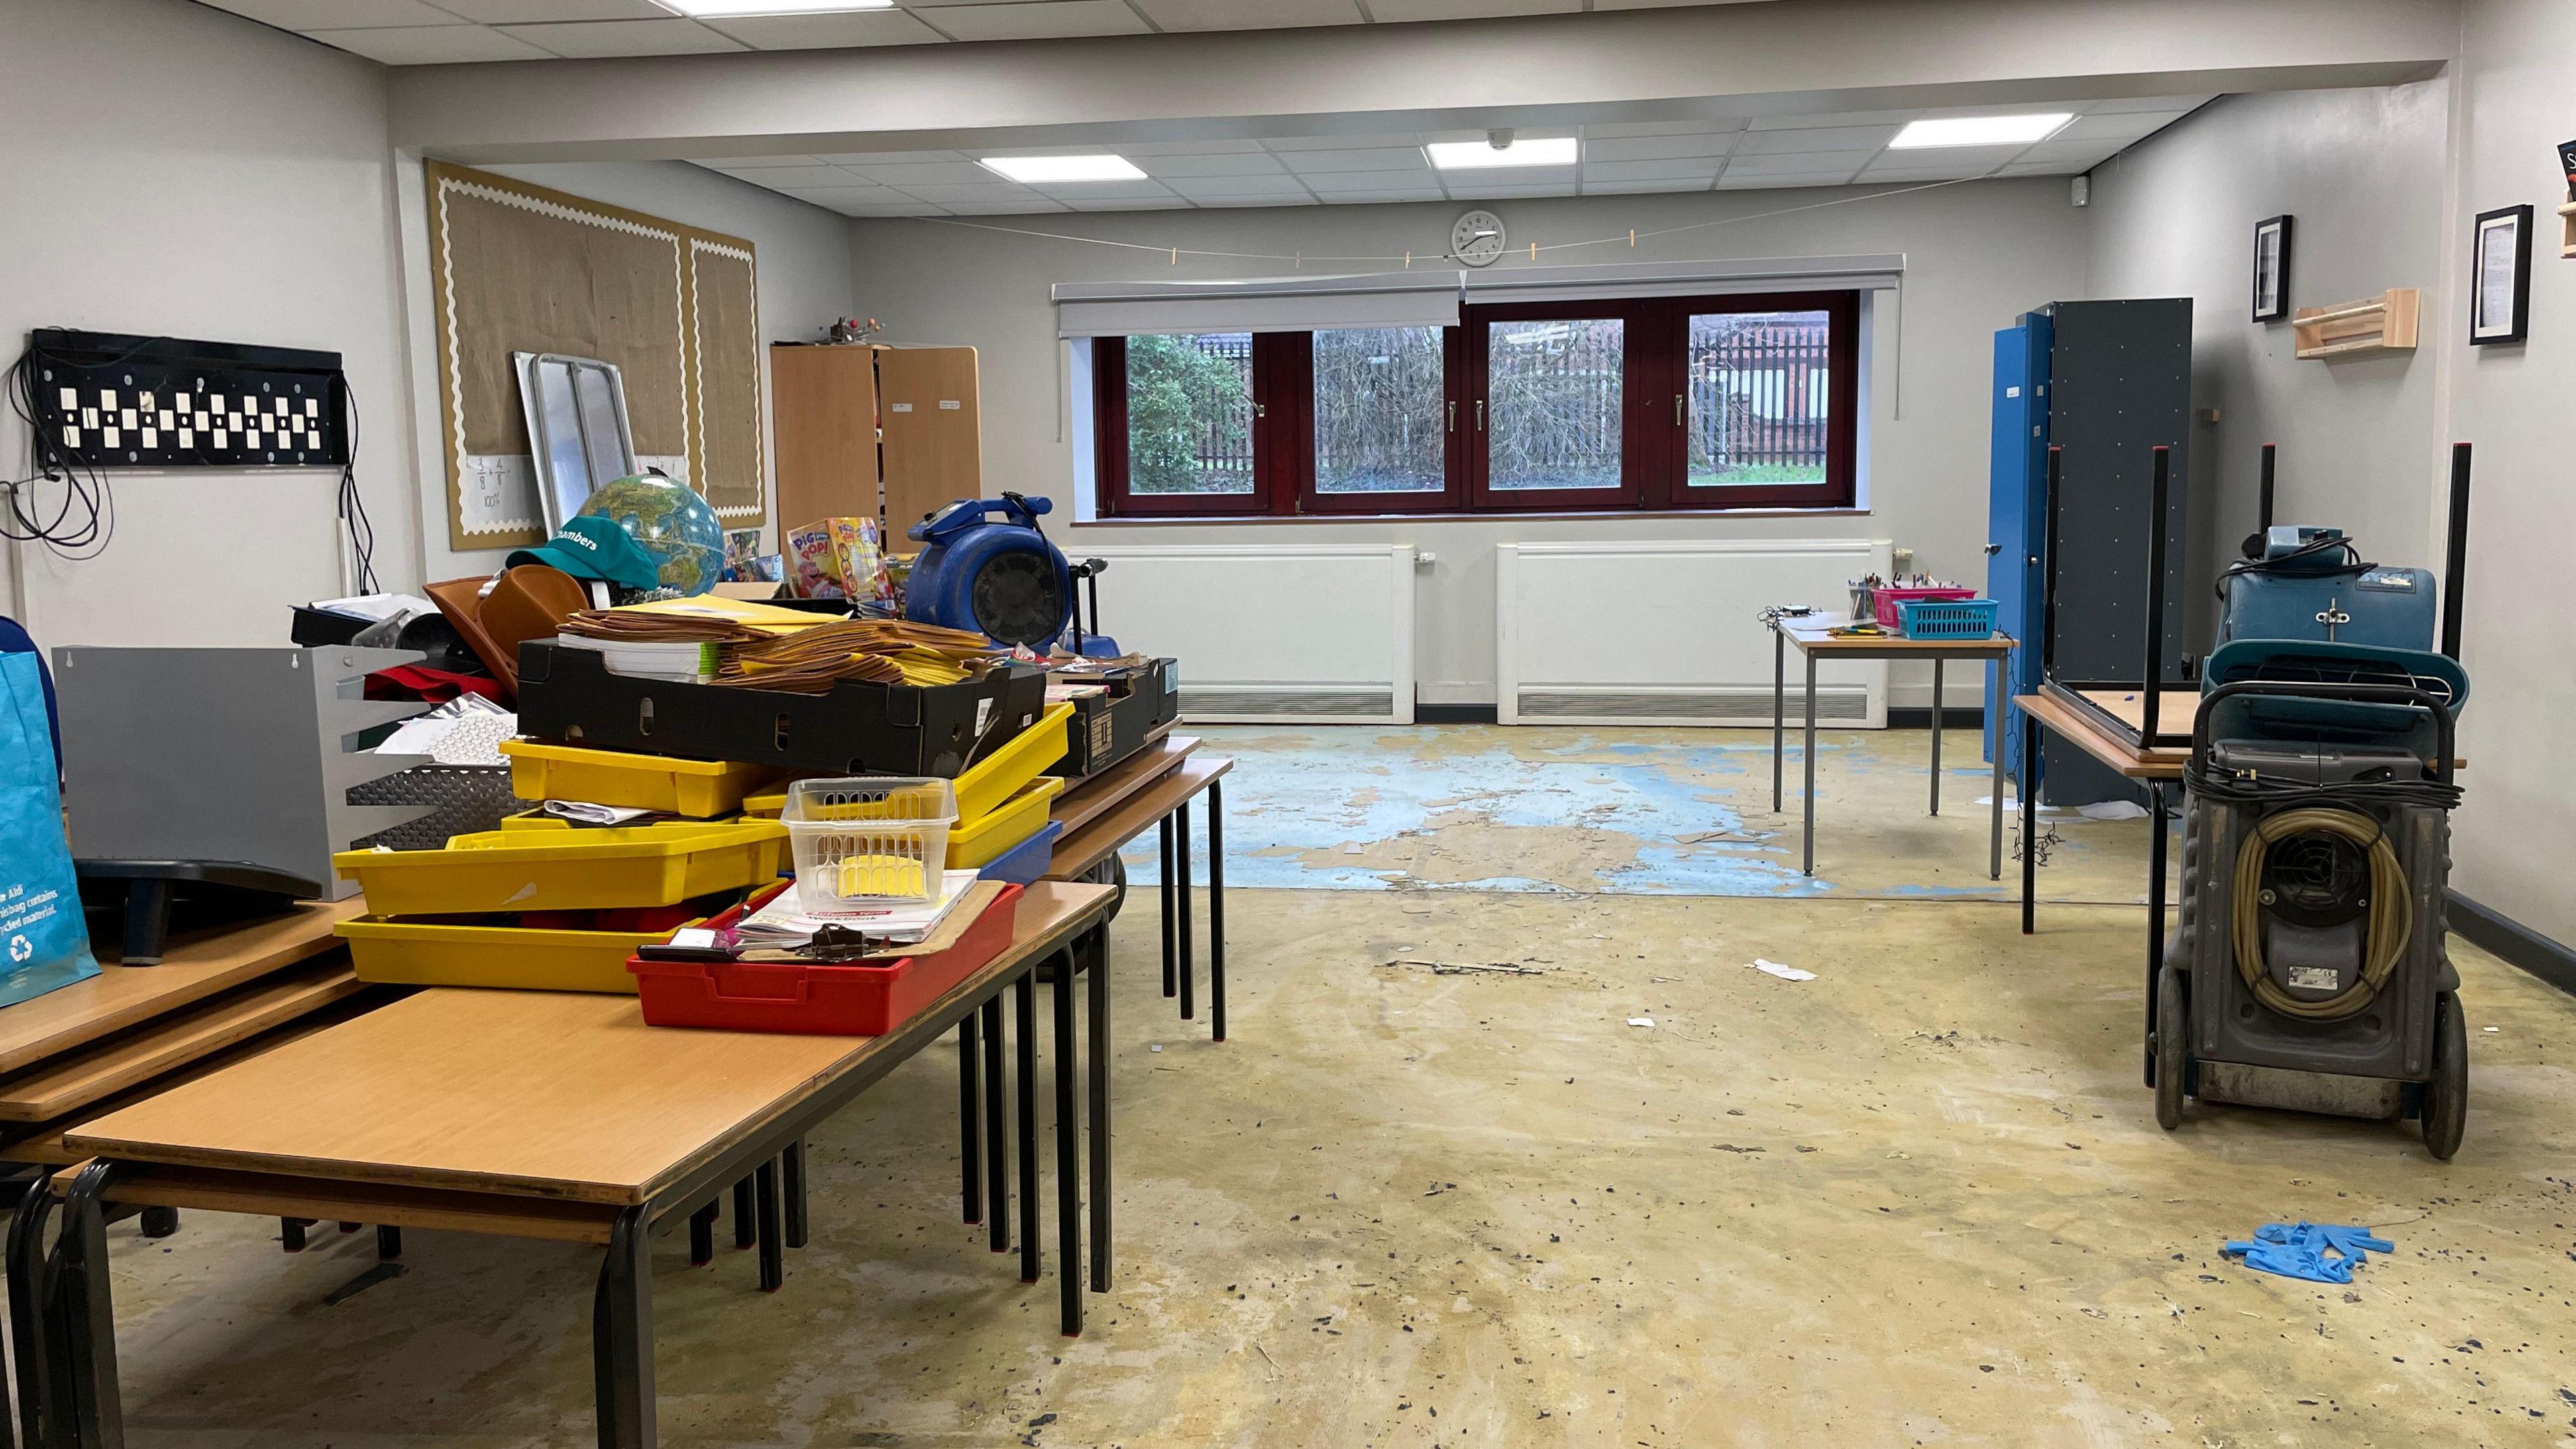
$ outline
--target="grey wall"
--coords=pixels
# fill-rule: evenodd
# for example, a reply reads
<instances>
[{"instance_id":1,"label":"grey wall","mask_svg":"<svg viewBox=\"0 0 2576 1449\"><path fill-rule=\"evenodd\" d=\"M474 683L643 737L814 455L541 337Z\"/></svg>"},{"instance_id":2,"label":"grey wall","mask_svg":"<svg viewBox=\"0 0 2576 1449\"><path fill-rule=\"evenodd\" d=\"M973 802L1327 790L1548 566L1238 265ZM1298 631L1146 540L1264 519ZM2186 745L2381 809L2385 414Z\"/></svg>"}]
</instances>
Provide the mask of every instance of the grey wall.
<instances>
[{"instance_id":1,"label":"grey wall","mask_svg":"<svg viewBox=\"0 0 2576 1449\"><path fill-rule=\"evenodd\" d=\"M414 574L408 411L382 71L372 63L182 0L0 0L0 170L9 200L0 206L0 333L13 357L29 329L49 325L341 351L363 423L357 475L380 532L378 567L391 582ZM116 532L104 555L76 564L21 545L10 598L44 643L250 644L282 640L289 605L342 591L332 471L194 470L115 474ZM0 471L16 477L27 458L15 415L0 408Z\"/></svg>"},{"instance_id":2,"label":"grey wall","mask_svg":"<svg viewBox=\"0 0 2576 1449\"><path fill-rule=\"evenodd\" d=\"M2064 179L1978 182L1860 201L1854 191L1806 190L1493 202L1515 243L1567 241L1736 216L1740 223L1546 260L1641 261L1904 252L1909 260L1901 309L1885 299L1877 307L1867 513L1227 523L1100 523L1071 530L1102 541L1277 542L1286 528L1300 541L1408 541L1440 558L1418 574L1416 668L1428 703L1494 702L1494 547L1498 542L1651 538L1886 537L1916 549L1924 569L1981 582L1984 568L1991 332L2031 305L2082 293L2084 214L2069 206ZM1062 360L1048 288L1055 281L1266 274L1274 263L1156 262L1149 254L924 221L856 221L854 307L885 322L896 341L966 343L981 348L986 491L1008 488L1069 500L1073 467ZM1461 203L989 219L996 224L1171 246L1316 257L1439 252ZM1896 676L1898 706L1929 704L1928 667ZM1973 679L1952 684L1956 704L1980 697Z\"/></svg>"},{"instance_id":3,"label":"grey wall","mask_svg":"<svg viewBox=\"0 0 2576 1449\"><path fill-rule=\"evenodd\" d=\"M849 308L852 239L845 218L817 207L685 162L527 164L490 167L495 172L580 196L744 238L754 245L760 332L767 340L804 340ZM418 157L405 156L397 167L405 259L405 302L413 340L413 409L422 423L415 442L417 474L423 481L414 511L429 581L492 571L504 556L499 551L453 551L449 546L446 462L437 434L435 335L428 282L424 178ZM774 492L774 442L767 410L763 411L764 458Z\"/></svg>"},{"instance_id":4,"label":"grey wall","mask_svg":"<svg viewBox=\"0 0 2576 1449\"><path fill-rule=\"evenodd\" d=\"M2428 321L2427 346L2450 365L2451 413L2443 434L2474 442L2478 454L2463 648L2475 691L2462 723L2467 803L2457 816L2455 883L2463 892L2564 942L2576 942L2576 896L2566 872L2576 857L2576 778L2561 747L2576 712L2576 636L2566 628L2569 540L2576 535L2576 483L2571 483L2569 429L2576 416L2576 261L2559 259L2556 206L2568 198L2553 147L2576 136L2576 8L2561 0L2482 0L2468 12L2458 109L2456 213L2449 218L2449 268L2459 281L2439 319ZM2475 213L2527 202L2541 225L2532 263L2531 340L2519 346L2466 346L2467 236ZM2442 504L2437 493L2424 502L2428 524Z\"/></svg>"},{"instance_id":5,"label":"grey wall","mask_svg":"<svg viewBox=\"0 0 2576 1449\"><path fill-rule=\"evenodd\" d=\"M2250 321L2251 231L2258 220L2286 213L2294 217L2290 300L2295 308L2355 300L2401 285L2426 289L2426 330L2439 330L2449 83L2436 80L2401 87L2224 97L2094 171L2089 286L2096 297L2182 295L2195 299L2194 405L2220 414L2194 436L2188 636L2203 651L2215 628L2209 583L2257 522L2259 446L2279 443L2278 519L2344 526L2379 560L2432 565L2439 539L2429 535L2424 491L2439 469L2434 435L2442 364L2440 347L2337 362L2295 360L2291 323Z\"/></svg>"}]
</instances>

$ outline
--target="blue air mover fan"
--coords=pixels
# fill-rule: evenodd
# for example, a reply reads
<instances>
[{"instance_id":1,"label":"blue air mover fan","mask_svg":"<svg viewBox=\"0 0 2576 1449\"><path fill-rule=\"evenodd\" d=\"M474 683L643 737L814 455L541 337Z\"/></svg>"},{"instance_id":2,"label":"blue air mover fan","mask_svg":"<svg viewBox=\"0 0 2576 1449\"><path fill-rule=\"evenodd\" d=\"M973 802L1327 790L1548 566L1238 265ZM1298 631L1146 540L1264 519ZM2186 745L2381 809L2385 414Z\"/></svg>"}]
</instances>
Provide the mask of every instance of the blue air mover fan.
<instances>
[{"instance_id":1,"label":"blue air mover fan","mask_svg":"<svg viewBox=\"0 0 2576 1449\"><path fill-rule=\"evenodd\" d=\"M999 500L959 500L908 530L908 537L927 546L909 575L905 614L914 621L980 632L1002 644L1044 647L1062 640L1077 653L1114 658L1119 652L1114 642L1083 634L1078 628L1075 580L1095 576L1106 564L1088 560L1077 569L1041 532L1036 519L1052 510L1052 500L1005 492ZM1095 591L1092 622L1098 623Z\"/></svg>"}]
</instances>

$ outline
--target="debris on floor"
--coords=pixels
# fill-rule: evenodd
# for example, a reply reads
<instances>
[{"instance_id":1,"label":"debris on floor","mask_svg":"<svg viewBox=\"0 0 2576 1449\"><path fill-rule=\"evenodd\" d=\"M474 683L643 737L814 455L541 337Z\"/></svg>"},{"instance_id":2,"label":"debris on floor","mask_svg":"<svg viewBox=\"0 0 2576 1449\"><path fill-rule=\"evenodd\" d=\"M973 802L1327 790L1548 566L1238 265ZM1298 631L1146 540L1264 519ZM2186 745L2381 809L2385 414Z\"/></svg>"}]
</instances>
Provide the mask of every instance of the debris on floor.
<instances>
[{"instance_id":1,"label":"debris on floor","mask_svg":"<svg viewBox=\"0 0 2576 1449\"><path fill-rule=\"evenodd\" d=\"M2253 1239L2226 1242L2223 1253L2242 1257L2245 1266L2262 1272L2313 1282L2344 1284L2351 1282L2353 1269L2366 1263L2369 1252L2392 1253L2394 1242L2374 1236L2367 1227L2300 1222L2294 1224L2268 1223L2258 1228Z\"/></svg>"},{"instance_id":2,"label":"debris on floor","mask_svg":"<svg viewBox=\"0 0 2576 1449\"><path fill-rule=\"evenodd\" d=\"M1749 964L1753 968L1784 980L1795 982L1816 980L1814 973L1765 959L1758 958Z\"/></svg>"}]
</instances>

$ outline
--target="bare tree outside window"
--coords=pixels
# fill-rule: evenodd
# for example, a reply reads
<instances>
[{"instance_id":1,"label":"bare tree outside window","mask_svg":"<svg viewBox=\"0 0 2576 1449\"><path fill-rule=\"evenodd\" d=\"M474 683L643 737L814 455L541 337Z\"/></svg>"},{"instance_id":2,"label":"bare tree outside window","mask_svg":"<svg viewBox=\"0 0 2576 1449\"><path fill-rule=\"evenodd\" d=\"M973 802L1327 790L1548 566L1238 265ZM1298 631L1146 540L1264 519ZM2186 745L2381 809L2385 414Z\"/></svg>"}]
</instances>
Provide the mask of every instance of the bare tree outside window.
<instances>
[{"instance_id":1,"label":"bare tree outside window","mask_svg":"<svg viewBox=\"0 0 2576 1449\"><path fill-rule=\"evenodd\" d=\"M1315 488L1320 493L1437 492L1443 490L1445 405L1442 330L1434 327L1323 330L1313 333Z\"/></svg>"},{"instance_id":2,"label":"bare tree outside window","mask_svg":"<svg viewBox=\"0 0 2576 1449\"><path fill-rule=\"evenodd\" d=\"M1140 494L1250 494L1255 486L1252 443L1252 335L1247 332L1215 334L1135 335L1126 340L1129 487Z\"/></svg>"},{"instance_id":3,"label":"bare tree outside window","mask_svg":"<svg viewBox=\"0 0 2576 1449\"><path fill-rule=\"evenodd\" d=\"M1614 318L1497 322L1488 324L1488 390L1491 408L1485 423L1489 486L1494 489L1614 489L1622 483L1624 321Z\"/></svg>"},{"instance_id":4,"label":"bare tree outside window","mask_svg":"<svg viewBox=\"0 0 2576 1449\"><path fill-rule=\"evenodd\" d=\"M1686 377L1689 395L1687 482L1691 487L1722 487L1823 481L1827 475L1830 317L1820 311L1698 314L1688 318Z\"/></svg>"}]
</instances>

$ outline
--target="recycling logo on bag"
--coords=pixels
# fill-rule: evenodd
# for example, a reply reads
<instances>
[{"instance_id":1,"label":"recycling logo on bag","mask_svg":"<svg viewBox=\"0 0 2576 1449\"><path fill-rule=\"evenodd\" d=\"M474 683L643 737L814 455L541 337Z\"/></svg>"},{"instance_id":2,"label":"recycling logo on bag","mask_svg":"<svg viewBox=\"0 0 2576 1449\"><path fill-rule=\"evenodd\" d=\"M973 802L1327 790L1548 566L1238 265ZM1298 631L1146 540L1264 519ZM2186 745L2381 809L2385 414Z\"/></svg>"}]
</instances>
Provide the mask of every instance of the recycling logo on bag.
<instances>
[{"instance_id":1,"label":"recycling logo on bag","mask_svg":"<svg viewBox=\"0 0 2576 1449\"><path fill-rule=\"evenodd\" d=\"M22 964L29 960L34 953L34 946L27 936L19 934L11 937L8 948L9 960L14 964Z\"/></svg>"}]
</instances>

